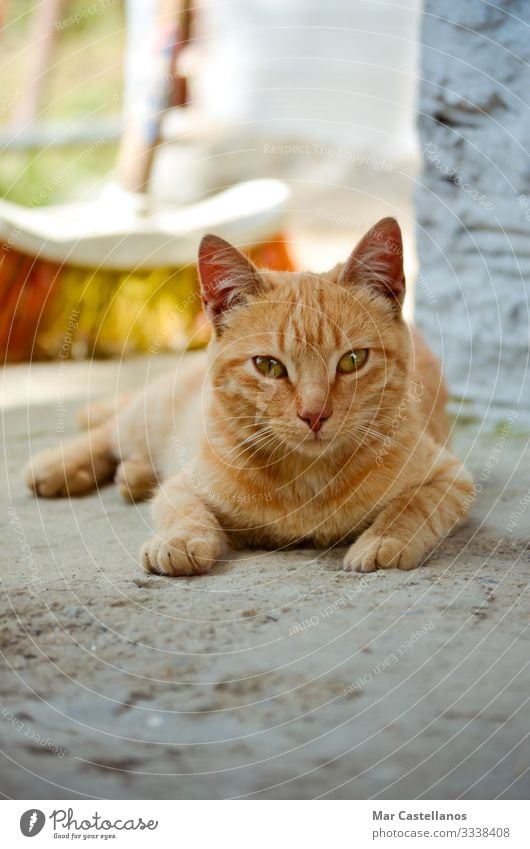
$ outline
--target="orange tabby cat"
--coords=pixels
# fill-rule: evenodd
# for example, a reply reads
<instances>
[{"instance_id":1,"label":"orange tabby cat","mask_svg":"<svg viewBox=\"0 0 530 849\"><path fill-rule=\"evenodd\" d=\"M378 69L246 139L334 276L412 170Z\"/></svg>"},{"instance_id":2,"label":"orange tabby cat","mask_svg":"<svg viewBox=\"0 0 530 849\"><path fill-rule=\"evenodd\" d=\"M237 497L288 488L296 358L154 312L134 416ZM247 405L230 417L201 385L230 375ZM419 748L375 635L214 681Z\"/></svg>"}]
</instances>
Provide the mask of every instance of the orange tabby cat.
<instances>
[{"instance_id":1,"label":"orange tabby cat","mask_svg":"<svg viewBox=\"0 0 530 849\"><path fill-rule=\"evenodd\" d=\"M148 571L180 576L207 572L229 547L260 546L274 549L295 544L322 546L350 542L343 568L366 572L379 568L411 569L419 565L436 544L465 516L473 493L471 476L445 446L448 434L444 411L446 392L438 363L418 334L409 330L400 313L405 290L400 229L395 219L385 218L366 234L345 264L324 275L257 270L238 250L216 236L205 236L199 250L199 267L204 305L214 330L208 353L189 356L177 374L154 383L144 392L123 401L116 415L116 404L97 407L98 424L75 440L36 456L27 468L27 483L39 496L79 495L114 477L123 496L134 500L150 496L162 480L153 503L155 534L142 548L141 561Z\"/></svg>"}]
</instances>

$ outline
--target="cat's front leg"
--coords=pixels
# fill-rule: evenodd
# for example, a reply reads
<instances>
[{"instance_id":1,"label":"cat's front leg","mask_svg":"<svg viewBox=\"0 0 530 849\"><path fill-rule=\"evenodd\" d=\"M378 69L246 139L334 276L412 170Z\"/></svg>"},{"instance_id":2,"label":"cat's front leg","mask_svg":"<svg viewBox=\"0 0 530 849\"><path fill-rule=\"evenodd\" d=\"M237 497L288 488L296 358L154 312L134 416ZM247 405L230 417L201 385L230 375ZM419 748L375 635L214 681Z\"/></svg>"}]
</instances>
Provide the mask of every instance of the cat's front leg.
<instances>
[{"instance_id":1,"label":"cat's front leg","mask_svg":"<svg viewBox=\"0 0 530 849\"><path fill-rule=\"evenodd\" d=\"M440 540L465 518L474 497L472 478L466 470L448 451L442 451L424 482L408 489L385 506L372 524L349 549L344 560L344 569L362 572L371 572L377 569L394 568L409 570L418 567Z\"/></svg>"},{"instance_id":2,"label":"cat's front leg","mask_svg":"<svg viewBox=\"0 0 530 849\"><path fill-rule=\"evenodd\" d=\"M153 503L153 513L155 534L141 549L141 562L146 571L173 576L186 576L208 572L228 546L226 536L214 514L186 480L184 475L181 473L169 479L160 490Z\"/></svg>"}]
</instances>

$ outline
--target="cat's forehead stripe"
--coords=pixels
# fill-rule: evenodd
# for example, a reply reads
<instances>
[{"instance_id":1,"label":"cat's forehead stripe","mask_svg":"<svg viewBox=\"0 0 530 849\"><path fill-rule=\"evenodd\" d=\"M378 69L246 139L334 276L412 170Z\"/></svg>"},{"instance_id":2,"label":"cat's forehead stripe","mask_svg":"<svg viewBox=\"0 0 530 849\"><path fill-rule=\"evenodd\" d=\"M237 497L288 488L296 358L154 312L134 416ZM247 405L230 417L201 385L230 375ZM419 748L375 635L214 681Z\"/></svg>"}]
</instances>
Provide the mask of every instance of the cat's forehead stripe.
<instances>
[{"instance_id":1,"label":"cat's forehead stripe","mask_svg":"<svg viewBox=\"0 0 530 849\"><path fill-rule=\"evenodd\" d=\"M319 350L325 347L334 349L344 345L344 334L339 323L341 318L335 306L329 301L330 293L317 276L309 275L293 287L292 281L284 280L284 287L277 286L273 296L278 308L276 312L277 324L273 332L274 339L280 350L287 352L298 348L304 343L309 347ZM335 318L333 312L337 313Z\"/></svg>"}]
</instances>

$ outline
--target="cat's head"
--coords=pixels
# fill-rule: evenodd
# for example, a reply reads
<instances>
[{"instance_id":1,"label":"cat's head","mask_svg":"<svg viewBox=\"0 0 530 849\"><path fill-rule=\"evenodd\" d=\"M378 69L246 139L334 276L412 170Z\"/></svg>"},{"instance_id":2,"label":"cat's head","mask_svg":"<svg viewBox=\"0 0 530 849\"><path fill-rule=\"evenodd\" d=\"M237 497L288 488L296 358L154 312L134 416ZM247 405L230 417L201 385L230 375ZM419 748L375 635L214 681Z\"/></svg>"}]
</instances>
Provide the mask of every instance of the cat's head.
<instances>
[{"instance_id":1,"label":"cat's head","mask_svg":"<svg viewBox=\"0 0 530 849\"><path fill-rule=\"evenodd\" d=\"M210 350L210 380L223 424L229 423L255 452L277 451L280 446L312 455L370 442L370 433L386 431L405 388L410 354L410 337L401 313L405 289L401 231L395 219L386 217L373 227L358 244L344 265L322 274L258 270L237 249L215 235L204 236L199 249L199 269L204 307L214 329Z\"/></svg>"}]
</instances>

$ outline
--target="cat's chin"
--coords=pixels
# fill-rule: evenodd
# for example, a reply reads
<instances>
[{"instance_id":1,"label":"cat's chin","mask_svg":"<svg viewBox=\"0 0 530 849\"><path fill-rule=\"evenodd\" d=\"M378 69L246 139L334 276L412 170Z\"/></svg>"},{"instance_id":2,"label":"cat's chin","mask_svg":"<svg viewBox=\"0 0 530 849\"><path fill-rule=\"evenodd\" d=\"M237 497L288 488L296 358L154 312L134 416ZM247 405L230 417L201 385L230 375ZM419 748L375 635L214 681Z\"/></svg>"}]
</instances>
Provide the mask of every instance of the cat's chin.
<instances>
[{"instance_id":1,"label":"cat's chin","mask_svg":"<svg viewBox=\"0 0 530 849\"><path fill-rule=\"evenodd\" d=\"M302 455L314 458L325 454L328 455L339 449L339 441L335 436L318 433L306 437L291 446L291 450Z\"/></svg>"}]
</instances>

